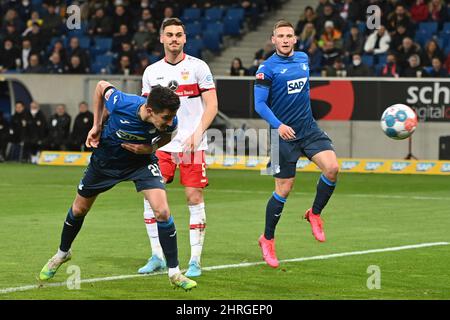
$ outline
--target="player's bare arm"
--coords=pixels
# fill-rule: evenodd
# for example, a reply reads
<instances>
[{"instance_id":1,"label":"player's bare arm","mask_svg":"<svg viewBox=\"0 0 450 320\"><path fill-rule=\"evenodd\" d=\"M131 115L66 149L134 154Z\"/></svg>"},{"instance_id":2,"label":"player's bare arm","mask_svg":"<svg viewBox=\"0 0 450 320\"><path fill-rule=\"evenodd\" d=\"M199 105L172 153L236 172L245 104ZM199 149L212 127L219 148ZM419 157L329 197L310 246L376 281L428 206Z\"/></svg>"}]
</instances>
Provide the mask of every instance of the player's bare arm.
<instances>
[{"instance_id":1,"label":"player's bare arm","mask_svg":"<svg viewBox=\"0 0 450 320\"><path fill-rule=\"evenodd\" d=\"M202 98L204 102L205 108L204 112L202 116L201 121L199 125L191 136L185 141L183 150L186 152L189 151L195 151L199 144L201 143L203 134L209 127L213 121L218 112L218 104L217 95L215 90L207 90L202 93Z\"/></svg>"},{"instance_id":2,"label":"player's bare arm","mask_svg":"<svg viewBox=\"0 0 450 320\"><path fill-rule=\"evenodd\" d=\"M157 141L158 142L151 145L145 144L137 144L125 143L121 144L122 147L127 150L136 154L152 154L158 149L164 146L169 143L174 135L171 133L161 133L160 137L162 137Z\"/></svg>"},{"instance_id":3,"label":"player's bare arm","mask_svg":"<svg viewBox=\"0 0 450 320\"><path fill-rule=\"evenodd\" d=\"M102 127L102 119L103 121L105 106L104 108L103 96L105 89L112 86L112 84L106 81L101 80L97 83L94 94L93 101L94 120L92 129L89 132L85 143L87 147L92 148L97 148L99 143Z\"/></svg>"}]
</instances>

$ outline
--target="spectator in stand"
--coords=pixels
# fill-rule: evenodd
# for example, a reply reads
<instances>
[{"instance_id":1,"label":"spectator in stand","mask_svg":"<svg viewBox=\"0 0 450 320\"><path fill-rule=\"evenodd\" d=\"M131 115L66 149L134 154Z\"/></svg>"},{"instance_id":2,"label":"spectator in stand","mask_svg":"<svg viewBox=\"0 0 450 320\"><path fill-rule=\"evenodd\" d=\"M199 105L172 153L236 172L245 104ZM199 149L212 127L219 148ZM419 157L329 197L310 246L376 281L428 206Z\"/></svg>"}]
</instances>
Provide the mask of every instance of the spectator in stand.
<instances>
[{"instance_id":1,"label":"spectator in stand","mask_svg":"<svg viewBox=\"0 0 450 320\"><path fill-rule=\"evenodd\" d=\"M57 12L56 14L56 9L54 5L51 3L47 5L47 12L43 17L42 32L48 40L52 37L58 36L61 34L63 26L63 22L61 17Z\"/></svg>"},{"instance_id":2,"label":"spectator in stand","mask_svg":"<svg viewBox=\"0 0 450 320\"><path fill-rule=\"evenodd\" d=\"M411 38L407 37L405 39L404 37L402 44L397 52L397 61L401 68L405 68L407 67L409 63L408 62L409 58L413 55L419 55L421 54L421 50L419 45L415 43L414 42Z\"/></svg>"},{"instance_id":3,"label":"spectator in stand","mask_svg":"<svg viewBox=\"0 0 450 320\"><path fill-rule=\"evenodd\" d=\"M43 53L44 49L48 42L48 40L43 34L38 24L37 23L33 23L33 24L30 31L22 35L23 37L27 37L31 41L31 45L35 52Z\"/></svg>"},{"instance_id":4,"label":"spectator in stand","mask_svg":"<svg viewBox=\"0 0 450 320\"><path fill-rule=\"evenodd\" d=\"M360 32L358 27L354 26L350 28L350 34L348 38L344 41L344 53L347 58L351 57L356 54L361 55L363 52L364 43L364 39Z\"/></svg>"},{"instance_id":5,"label":"spectator in stand","mask_svg":"<svg viewBox=\"0 0 450 320\"><path fill-rule=\"evenodd\" d=\"M67 149L66 145L68 141L70 135L70 131L71 117L66 112L64 103L56 106L55 113L51 117L49 121L49 132L47 145L50 150L65 150Z\"/></svg>"},{"instance_id":6,"label":"spectator in stand","mask_svg":"<svg viewBox=\"0 0 450 320\"><path fill-rule=\"evenodd\" d=\"M31 163L37 163L39 152L45 149L45 143L47 139L48 131L48 126L46 118L42 111L41 111L38 103L33 100L30 104L30 114L31 118L30 129L30 147Z\"/></svg>"},{"instance_id":7,"label":"spectator in stand","mask_svg":"<svg viewBox=\"0 0 450 320\"><path fill-rule=\"evenodd\" d=\"M47 69L47 73L52 74L62 74L65 72L65 68L64 64L61 59L60 55L56 52L53 52L49 58L49 59L48 63L46 67Z\"/></svg>"},{"instance_id":8,"label":"spectator in stand","mask_svg":"<svg viewBox=\"0 0 450 320\"><path fill-rule=\"evenodd\" d=\"M0 111L0 162L4 162L6 157L5 150L6 152L6 147L8 143L9 137L9 124L6 120L3 115L3 112Z\"/></svg>"},{"instance_id":9,"label":"spectator in stand","mask_svg":"<svg viewBox=\"0 0 450 320\"><path fill-rule=\"evenodd\" d=\"M140 22L138 26L137 31L133 36L131 42L133 46L136 51L146 51L148 47L148 45L151 39L151 35L150 33L146 31L146 26L144 22Z\"/></svg>"},{"instance_id":10,"label":"spectator in stand","mask_svg":"<svg viewBox=\"0 0 450 320\"><path fill-rule=\"evenodd\" d=\"M94 16L90 21L88 27L88 33L93 36L111 37L112 33L112 20L110 17L106 16L103 8L98 8L95 10L95 14Z\"/></svg>"},{"instance_id":11,"label":"spectator in stand","mask_svg":"<svg viewBox=\"0 0 450 320\"><path fill-rule=\"evenodd\" d=\"M119 51L120 47L123 42L131 43L132 41L132 36L129 32L128 27L126 24L121 24L120 27L119 33L118 33L113 36L112 51L115 52Z\"/></svg>"},{"instance_id":12,"label":"spectator in stand","mask_svg":"<svg viewBox=\"0 0 450 320\"><path fill-rule=\"evenodd\" d=\"M318 46L316 42L313 42L310 46L307 52L309 59L309 63L310 73L316 75L320 73L322 66L323 54L321 50Z\"/></svg>"},{"instance_id":13,"label":"spectator in stand","mask_svg":"<svg viewBox=\"0 0 450 320\"><path fill-rule=\"evenodd\" d=\"M133 30L133 26L131 22L132 17L127 11L124 5L117 5L115 8L113 18L113 30L112 30L114 35L120 33L120 29L122 25L126 25L127 29L131 31Z\"/></svg>"},{"instance_id":14,"label":"spectator in stand","mask_svg":"<svg viewBox=\"0 0 450 320\"><path fill-rule=\"evenodd\" d=\"M60 57L61 61L65 63L67 60L67 53L66 49L65 49L62 41L60 40L59 40L55 42L55 43L50 54L57 53Z\"/></svg>"},{"instance_id":15,"label":"spectator in stand","mask_svg":"<svg viewBox=\"0 0 450 320\"><path fill-rule=\"evenodd\" d=\"M379 29L374 31L367 39L364 46L364 51L368 54L376 55L385 54L389 50L391 38L385 27L381 25Z\"/></svg>"},{"instance_id":16,"label":"spectator in stand","mask_svg":"<svg viewBox=\"0 0 450 320\"><path fill-rule=\"evenodd\" d=\"M402 69L401 77L409 77L418 78L422 77L423 73L423 68L421 67L420 56L417 54L412 54L408 59L408 64L406 68Z\"/></svg>"},{"instance_id":17,"label":"spectator in stand","mask_svg":"<svg viewBox=\"0 0 450 320\"><path fill-rule=\"evenodd\" d=\"M256 59L258 60L254 60L252 65L249 69L248 67L247 74L250 76L254 76L256 75L256 71L258 70L260 66L264 61L264 59Z\"/></svg>"},{"instance_id":18,"label":"spectator in stand","mask_svg":"<svg viewBox=\"0 0 450 320\"><path fill-rule=\"evenodd\" d=\"M5 14L3 18L2 31L2 33L6 33L7 27L9 25L14 25L14 28L19 34L24 28L22 21L18 15L17 11L14 9L8 9Z\"/></svg>"},{"instance_id":19,"label":"spectator in stand","mask_svg":"<svg viewBox=\"0 0 450 320\"><path fill-rule=\"evenodd\" d=\"M448 9L445 4L444 1L440 0L431 0L428 5L429 15L429 17L428 21L433 22L438 22L439 26L439 29L442 29L442 26L444 22L448 22L450 18L448 15Z\"/></svg>"},{"instance_id":20,"label":"spectator in stand","mask_svg":"<svg viewBox=\"0 0 450 320\"><path fill-rule=\"evenodd\" d=\"M389 53L386 60L386 64L382 67L380 75L382 77L393 77L398 78L400 73L401 73L401 70L396 61L396 57L393 53Z\"/></svg>"},{"instance_id":21,"label":"spectator in stand","mask_svg":"<svg viewBox=\"0 0 450 320\"><path fill-rule=\"evenodd\" d=\"M312 42L314 42L316 38L316 30L313 23L309 22L307 23L306 23L303 29L303 30L298 38L297 43L297 49L300 51L307 51Z\"/></svg>"},{"instance_id":22,"label":"spectator in stand","mask_svg":"<svg viewBox=\"0 0 450 320\"><path fill-rule=\"evenodd\" d=\"M16 26L13 24L11 23L6 26L6 31L4 34L0 35L0 38L7 39L9 39L14 42L13 43L15 47L19 47L20 45L21 34L17 31Z\"/></svg>"},{"instance_id":23,"label":"spectator in stand","mask_svg":"<svg viewBox=\"0 0 450 320\"><path fill-rule=\"evenodd\" d=\"M339 56L338 58L336 58L332 66L326 66L322 71L322 76L329 77L346 77L347 74L346 67L343 61Z\"/></svg>"},{"instance_id":24,"label":"spectator in stand","mask_svg":"<svg viewBox=\"0 0 450 320\"><path fill-rule=\"evenodd\" d=\"M11 119L10 128L10 135L9 140L11 143L10 151L8 156L8 160L17 161L28 161L29 157L29 145L31 122L31 118L29 112L25 108L25 104L19 100L15 105L15 112Z\"/></svg>"},{"instance_id":25,"label":"spectator in stand","mask_svg":"<svg viewBox=\"0 0 450 320\"><path fill-rule=\"evenodd\" d=\"M65 68L65 73L70 74L87 74L86 69L82 64L81 58L77 55L72 55L69 63Z\"/></svg>"},{"instance_id":26,"label":"spectator in stand","mask_svg":"<svg viewBox=\"0 0 450 320\"><path fill-rule=\"evenodd\" d=\"M405 26L403 24L399 24L397 27L396 31L392 33L391 37L390 50L392 51L396 51L400 50L401 44L402 46L403 41L406 37L413 38L413 34L415 33L410 31L412 30L407 30Z\"/></svg>"},{"instance_id":27,"label":"spectator in stand","mask_svg":"<svg viewBox=\"0 0 450 320\"><path fill-rule=\"evenodd\" d=\"M5 39L4 42L3 47L0 51L0 72L5 72L15 70L19 67L20 67L20 52L18 48L14 47L13 42L11 39Z\"/></svg>"},{"instance_id":28,"label":"spectator in stand","mask_svg":"<svg viewBox=\"0 0 450 320\"><path fill-rule=\"evenodd\" d=\"M424 0L416 0L414 4L411 8L410 10L411 14L411 18L413 22L417 24L417 23L424 22L428 19L429 13L428 7L426 1Z\"/></svg>"},{"instance_id":29,"label":"spectator in stand","mask_svg":"<svg viewBox=\"0 0 450 320\"><path fill-rule=\"evenodd\" d=\"M135 75L137 75L142 76L145 70L150 64L150 62L148 57L146 54L141 57L140 57L138 65L135 69L133 73Z\"/></svg>"},{"instance_id":30,"label":"spectator in stand","mask_svg":"<svg viewBox=\"0 0 450 320\"><path fill-rule=\"evenodd\" d=\"M80 64L82 69L85 71L81 73L87 73L89 72L90 60L87 50L84 49L80 47L79 43L79 39L76 37L72 37L70 40L69 45L66 64L69 65L71 64L72 56L78 56L80 60Z\"/></svg>"},{"instance_id":31,"label":"spectator in stand","mask_svg":"<svg viewBox=\"0 0 450 320\"><path fill-rule=\"evenodd\" d=\"M116 74L127 75L129 75L133 73L133 69L132 64L128 55L124 55L120 56L116 70Z\"/></svg>"},{"instance_id":32,"label":"spectator in stand","mask_svg":"<svg viewBox=\"0 0 450 320\"><path fill-rule=\"evenodd\" d=\"M316 23L317 17L315 13L313 8L311 6L307 6L304 10L304 11L303 15L301 15L299 20L297 23L296 27L295 32L297 36L301 34L302 33L305 26L309 23L313 24L314 28L316 27Z\"/></svg>"},{"instance_id":33,"label":"spectator in stand","mask_svg":"<svg viewBox=\"0 0 450 320\"><path fill-rule=\"evenodd\" d=\"M261 59L265 60L267 59L275 53L275 51L274 46L270 40L267 40L263 48L259 50L255 53L255 58L253 59L257 60Z\"/></svg>"},{"instance_id":34,"label":"spectator in stand","mask_svg":"<svg viewBox=\"0 0 450 320\"><path fill-rule=\"evenodd\" d=\"M152 22L148 22L146 25L148 36L149 34L150 40L148 41L147 48L147 52L150 53L154 52L159 52L158 57L163 51L163 47L159 40L159 32L155 25L156 24Z\"/></svg>"},{"instance_id":35,"label":"spectator in stand","mask_svg":"<svg viewBox=\"0 0 450 320\"><path fill-rule=\"evenodd\" d=\"M137 55L132 46L130 42L123 42L119 51L118 52L118 61L120 65L120 60L123 55L128 56L130 63L133 67L137 62L138 60Z\"/></svg>"},{"instance_id":36,"label":"spectator in stand","mask_svg":"<svg viewBox=\"0 0 450 320\"><path fill-rule=\"evenodd\" d=\"M334 43L333 41L326 41L322 49L323 54L322 63L323 66L332 66L337 58L342 56L342 51L337 48L335 48Z\"/></svg>"},{"instance_id":37,"label":"spectator in stand","mask_svg":"<svg viewBox=\"0 0 450 320\"><path fill-rule=\"evenodd\" d=\"M23 70L27 68L29 64L29 59L31 54L37 52L34 52L31 45L31 41L27 38L24 38L22 41L22 48L20 53L21 61L21 67Z\"/></svg>"},{"instance_id":38,"label":"spectator in stand","mask_svg":"<svg viewBox=\"0 0 450 320\"><path fill-rule=\"evenodd\" d=\"M247 69L243 66L241 58L235 57L232 61L230 69L230 76L243 76L247 75Z\"/></svg>"},{"instance_id":39,"label":"spectator in stand","mask_svg":"<svg viewBox=\"0 0 450 320\"><path fill-rule=\"evenodd\" d=\"M334 43L334 47L338 49L342 49L343 47L342 33L339 30L335 29L334 24L332 21L326 21L325 23L325 27L324 31L320 37L320 39L318 43L321 48L323 47L325 42L330 42L330 41Z\"/></svg>"},{"instance_id":40,"label":"spectator in stand","mask_svg":"<svg viewBox=\"0 0 450 320\"><path fill-rule=\"evenodd\" d=\"M352 61L351 65L348 66L347 71L347 76L352 77L368 77L373 76L373 72L369 66L362 62L362 59L360 54L354 54L352 57Z\"/></svg>"},{"instance_id":41,"label":"spectator in stand","mask_svg":"<svg viewBox=\"0 0 450 320\"><path fill-rule=\"evenodd\" d=\"M408 29L413 28L410 18L407 11L405 7L402 3L398 3L395 8L395 11L388 15L388 24L387 28L389 32L394 32L399 24L405 25L404 26Z\"/></svg>"},{"instance_id":42,"label":"spectator in stand","mask_svg":"<svg viewBox=\"0 0 450 320\"><path fill-rule=\"evenodd\" d=\"M432 59L436 57L442 61L444 58L444 56L437 42L433 39L429 41L428 41L423 52L421 58L423 67L424 66L431 66L432 64Z\"/></svg>"},{"instance_id":43,"label":"spectator in stand","mask_svg":"<svg viewBox=\"0 0 450 320\"><path fill-rule=\"evenodd\" d=\"M353 22L353 23L364 20L364 18L361 13L361 5L360 1L346 0L345 0L343 4L339 10L340 17L344 19L344 20Z\"/></svg>"},{"instance_id":44,"label":"spectator in stand","mask_svg":"<svg viewBox=\"0 0 450 320\"><path fill-rule=\"evenodd\" d=\"M42 27L43 21L44 20L40 18L39 13L38 11L33 11L29 20L28 20L26 25L27 29L29 28L31 32L31 30L33 23L37 23L39 27Z\"/></svg>"},{"instance_id":45,"label":"spectator in stand","mask_svg":"<svg viewBox=\"0 0 450 320\"><path fill-rule=\"evenodd\" d=\"M30 18L33 7L33 3L31 3L35 1L26 0L21 0L17 7L17 3L16 6L18 15L21 20L21 21L25 21ZM14 2L18 3L17 2L19 1L9 1L10 5L14 5Z\"/></svg>"},{"instance_id":46,"label":"spectator in stand","mask_svg":"<svg viewBox=\"0 0 450 320\"><path fill-rule=\"evenodd\" d=\"M334 29L335 28L340 31L344 30L346 23L334 9L333 5L329 3L324 6L324 13L323 15L318 17L317 21L317 25L316 28L318 32L318 34L323 34L325 30L325 24L328 20L333 22Z\"/></svg>"},{"instance_id":47,"label":"spectator in stand","mask_svg":"<svg viewBox=\"0 0 450 320\"><path fill-rule=\"evenodd\" d=\"M86 151L85 143L87 136L93 125L93 113L89 111L88 103L83 101L79 105L79 112L74 121L73 128L71 135L70 142L70 149L73 151Z\"/></svg>"},{"instance_id":48,"label":"spectator in stand","mask_svg":"<svg viewBox=\"0 0 450 320\"><path fill-rule=\"evenodd\" d=\"M149 23L153 23L156 24L157 22L154 18L150 10L151 9L145 8L142 11L140 20L136 22L138 23L137 24L141 23L141 22L145 24ZM137 27L134 28L137 29Z\"/></svg>"},{"instance_id":49,"label":"spectator in stand","mask_svg":"<svg viewBox=\"0 0 450 320\"><path fill-rule=\"evenodd\" d=\"M22 72L27 73L37 73L41 74L42 73L46 73L46 68L40 64L40 57L38 54L34 53L30 55L29 60L29 64L27 68Z\"/></svg>"},{"instance_id":50,"label":"spectator in stand","mask_svg":"<svg viewBox=\"0 0 450 320\"><path fill-rule=\"evenodd\" d=\"M429 69L425 68L424 71L424 77L431 77L435 78L442 77L448 77L448 75L449 75L447 71L444 67L441 60L437 57L432 58L432 68Z\"/></svg>"},{"instance_id":51,"label":"spectator in stand","mask_svg":"<svg viewBox=\"0 0 450 320\"><path fill-rule=\"evenodd\" d=\"M317 6L315 11L317 16L319 17L324 15L324 9L327 4L330 4L330 0L318 0L319 4Z\"/></svg>"}]
</instances>

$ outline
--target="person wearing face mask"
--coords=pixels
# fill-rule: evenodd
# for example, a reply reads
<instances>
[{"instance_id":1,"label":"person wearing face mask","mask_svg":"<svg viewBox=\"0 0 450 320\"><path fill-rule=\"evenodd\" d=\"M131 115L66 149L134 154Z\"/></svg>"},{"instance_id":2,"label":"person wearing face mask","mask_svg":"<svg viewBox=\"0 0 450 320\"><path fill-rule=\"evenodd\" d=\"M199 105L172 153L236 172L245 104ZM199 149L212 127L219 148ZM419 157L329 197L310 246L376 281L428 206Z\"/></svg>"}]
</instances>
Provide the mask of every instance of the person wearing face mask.
<instances>
[{"instance_id":1,"label":"person wearing face mask","mask_svg":"<svg viewBox=\"0 0 450 320\"><path fill-rule=\"evenodd\" d=\"M366 77L373 76L373 73L371 69L367 65L362 62L361 55L357 54L354 54L352 58L352 64L348 66L347 71L347 76L352 77Z\"/></svg>"}]
</instances>

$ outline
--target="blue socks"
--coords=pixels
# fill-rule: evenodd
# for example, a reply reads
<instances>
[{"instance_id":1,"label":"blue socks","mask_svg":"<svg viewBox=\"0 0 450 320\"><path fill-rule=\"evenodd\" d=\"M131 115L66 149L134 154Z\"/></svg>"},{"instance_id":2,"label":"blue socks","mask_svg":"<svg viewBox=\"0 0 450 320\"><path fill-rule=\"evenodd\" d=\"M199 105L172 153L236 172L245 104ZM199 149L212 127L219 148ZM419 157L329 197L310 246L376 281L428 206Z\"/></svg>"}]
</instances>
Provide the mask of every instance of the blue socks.
<instances>
[{"instance_id":1,"label":"blue socks","mask_svg":"<svg viewBox=\"0 0 450 320\"><path fill-rule=\"evenodd\" d=\"M267 203L266 212L265 230L264 235L267 240L270 240L274 238L275 229L278 222L281 216L282 211L285 203L288 200L284 198L273 192L272 196Z\"/></svg>"},{"instance_id":2,"label":"blue socks","mask_svg":"<svg viewBox=\"0 0 450 320\"><path fill-rule=\"evenodd\" d=\"M178 258L177 239L176 234L176 230L172 215L167 221L163 222L157 221L157 223L159 238L160 243L169 268L174 268L179 265Z\"/></svg>"},{"instance_id":3,"label":"blue socks","mask_svg":"<svg viewBox=\"0 0 450 320\"><path fill-rule=\"evenodd\" d=\"M332 195L336 185L336 183L331 181L328 179L322 174L321 173L317 186L317 191L315 199L313 204L312 209L313 214L320 214L321 212L324 208Z\"/></svg>"},{"instance_id":4,"label":"blue socks","mask_svg":"<svg viewBox=\"0 0 450 320\"><path fill-rule=\"evenodd\" d=\"M74 217L72 210L72 206L70 208L63 226L63 230L61 236L60 251L68 252L71 247L72 243L80 230L82 226L84 220L84 216L82 217Z\"/></svg>"}]
</instances>

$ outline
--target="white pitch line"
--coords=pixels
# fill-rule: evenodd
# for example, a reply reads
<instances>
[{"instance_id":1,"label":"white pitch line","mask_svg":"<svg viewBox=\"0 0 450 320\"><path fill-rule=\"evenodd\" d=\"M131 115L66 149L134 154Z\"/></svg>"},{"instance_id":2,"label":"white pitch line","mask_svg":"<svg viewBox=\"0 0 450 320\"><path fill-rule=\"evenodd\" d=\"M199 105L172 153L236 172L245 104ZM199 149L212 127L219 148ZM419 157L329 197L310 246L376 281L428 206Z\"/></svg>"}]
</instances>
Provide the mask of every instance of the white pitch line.
<instances>
[{"instance_id":1,"label":"white pitch line","mask_svg":"<svg viewBox=\"0 0 450 320\"><path fill-rule=\"evenodd\" d=\"M435 242L433 243L423 243L419 244L385 248L360 251L356 251L332 254L307 257L280 260L280 263L309 261L314 260L324 260L348 256L360 255L384 252L389 252L421 248L437 246L449 245L449 242ZM143 275L138 274L114 276L81 280L80 283L91 283L98 282L119 280L159 275L166 274L166 272L160 272ZM26 291L43 287L57 287L66 286L67 282L60 282L56 283L49 283L42 286L38 285L30 285L0 289L0 294L3 294L21 291ZM206 271L225 269L247 267L266 264L262 261L260 262L252 262L235 264L221 265L201 268Z\"/></svg>"}]
</instances>

